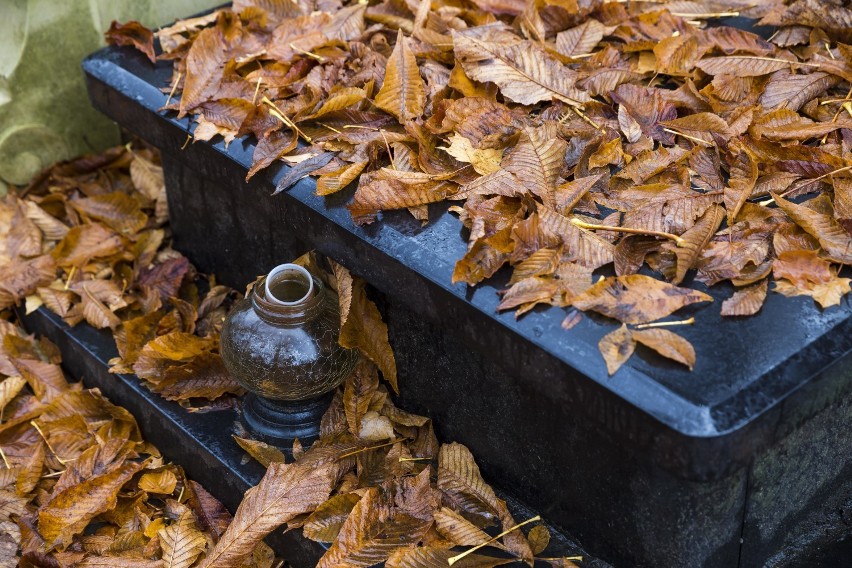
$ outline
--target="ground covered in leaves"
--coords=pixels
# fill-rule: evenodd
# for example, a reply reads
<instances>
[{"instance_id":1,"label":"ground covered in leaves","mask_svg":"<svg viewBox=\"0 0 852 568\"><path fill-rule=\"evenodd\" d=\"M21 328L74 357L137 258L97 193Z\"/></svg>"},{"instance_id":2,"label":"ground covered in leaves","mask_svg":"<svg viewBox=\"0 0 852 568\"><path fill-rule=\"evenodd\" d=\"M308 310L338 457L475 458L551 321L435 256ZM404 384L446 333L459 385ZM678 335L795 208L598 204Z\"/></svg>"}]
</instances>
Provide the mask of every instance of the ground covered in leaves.
<instances>
[{"instance_id":1,"label":"ground covered in leaves","mask_svg":"<svg viewBox=\"0 0 852 568\"><path fill-rule=\"evenodd\" d=\"M744 317L758 313L768 292L811 296L821 307L835 306L850 289L850 280L838 274L852 259L852 45L852 10L841 0L698 0L692 1L500 0L268 1L238 0L229 7L152 32L134 23L112 26L109 41L137 46L149 56L174 62L169 109L196 117L195 140L253 135L257 141L250 176L281 159L293 166L278 191L307 174L316 175L319 195L332 194L358 181L349 209L356 224L373 223L383 210L405 208L426 223L429 203L450 200L468 230L469 250L456 264L453 281L474 285L509 264L513 274L499 308L522 314L540 303L570 308L564 327L576 325L580 310L593 310L626 324L605 338L600 346L612 374L639 343L692 368L696 356L690 344L669 330L633 328L667 316L685 304L712 300L706 294L679 287L732 282L737 291L720 306L723 316ZM761 35L726 25L739 16L739 25L774 32ZM163 51L155 57L155 38Z\"/></svg>"},{"instance_id":2,"label":"ground covered in leaves","mask_svg":"<svg viewBox=\"0 0 852 568\"><path fill-rule=\"evenodd\" d=\"M134 418L95 391L64 382L55 346L26 336L9 321L1 320L3 338L0 347L0 449L4 461L0 476L0 543L26 566L269 567L275 560L261 538L282 525L331 546L319 563L323 566L368 566L384 561L391 567L448 566L451 558L461 566L485 567L532 560L546 549L550 536L537 517L517 524L505 504L484 481L470 451L460 444L439 444L429 420L396 408L378 372L393 391L397 389L396 364L379 311L366 295L365 284L339 265L308 253L299 259L339 294L342 316L340 343L363 353L361 363L337 393L323 421L321 439L307 450L294 444L295 463L286 464L282 451L239 434L233 441L269 469L259 485L247 493L234 518L198 485L186 479L180 467L166 464L155 449L141 439ZM156 153L144 147L127 146L53 166L26 187L0 201L0 222L5 223L0 270L0 309L47 307L73 326L82 322L112 331L120 355L112 363L114 372L134 372L154 391L194 412L231 407L242 390L226 371L218 351L221 323L237 293L196 272L184 256L170 248L163 178ZM573 565L572 558L542 558L556 567Z\"/></svg>"}]
</instances>

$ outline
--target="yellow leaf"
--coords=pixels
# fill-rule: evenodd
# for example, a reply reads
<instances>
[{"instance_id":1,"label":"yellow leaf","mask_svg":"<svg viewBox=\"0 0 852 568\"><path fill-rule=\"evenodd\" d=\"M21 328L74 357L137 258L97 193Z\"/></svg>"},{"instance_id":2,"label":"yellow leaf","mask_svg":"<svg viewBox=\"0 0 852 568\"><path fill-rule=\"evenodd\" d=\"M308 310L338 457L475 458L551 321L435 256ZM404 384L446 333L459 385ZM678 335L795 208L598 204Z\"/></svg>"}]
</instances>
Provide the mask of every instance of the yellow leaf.
<instances>
[{"instance_id":1,"label":"yellow leaf","mask_svg":"<svg viewBox=\"0 0 852 568\"><path fill-rule=\"evenodd\" d=\"M346 493L333 497L318 507L308 518L303 527L303 536L319 542L334 542L344 522L353 508L360 501L360 496L355 493Z\"/></svg>"},{"instance_id":2,"label":"yellow leaf","mask_svg":"<svg viewBox=\"0 0 852 568\"><path fill-rule=\"evenodd\" d=\"M138 482L139 489L150 493L154 493L166 495L172 494L175 490L177 482L177 477L169 468L165 468L157 472L149 472L142 475Z\"/></svg>"},{"instance_id":3,"label":"yellow leaf","mask_svg":"<svg viewBox=\"0 0 852 568\"><path fill-rule=\"evenodd\" d=\"M460 162L465 163L470 163L476 172L481 175L485 175L499 170L503 152L501 149L489 148L480 149L473 146L470 140L457 134L453 134L450 138L450 147L440 147Z\"/></svg>"},{"instance_id":4,"label":"yellow leaf","mask_svg":"<svg viewBox=\"0 0 852 568\"><path fill-rule=\"evenodd\" d=\"M685 365L692 371L695 364L696 356L693 346L687 340L668 330L659 328L650 328L652 329L636 330L633 331L633 337L635 341L643 345L652 349L661 355Z\"/></svg>"},{"instance_id":5,"label":"yellow leaf","mask_svg":"<svg viewBox=\"0 0 852 568\"><path fill-rule=\"evenodd\" d=\"M232 435L239 446L249 454L253 458L265 467L269 467L273 463L286 463L286 456L279 449L264 442Z\"/></svg>"}]
</instances>

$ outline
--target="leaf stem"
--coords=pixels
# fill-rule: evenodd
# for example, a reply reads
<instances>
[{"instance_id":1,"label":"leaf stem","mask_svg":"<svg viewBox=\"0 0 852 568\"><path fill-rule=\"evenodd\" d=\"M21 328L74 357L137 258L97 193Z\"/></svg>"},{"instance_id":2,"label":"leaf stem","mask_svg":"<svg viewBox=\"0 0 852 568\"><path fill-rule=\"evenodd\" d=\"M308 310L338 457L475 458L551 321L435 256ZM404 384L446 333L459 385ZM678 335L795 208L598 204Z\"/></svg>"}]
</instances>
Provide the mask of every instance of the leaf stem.
<instances>
[{"instance_id":1,"label":"leaf stem","mask_svg":"<svg viewBox=\"0 0 852 568\"><path fill-rule=\"evenodd\" d=\"M541 520L540 516L536 514L536 516L514 526L508 529L486 541L458 555L448 559L448 565L452 566L456 562L460 560L479 549L484 547L527 524Z\"/></svg>"},{"instance_id":2,"label":"leaf stem","mask_svg":"<svg viewBox=\"0 0 852 568\"><path fill-rule=\"evenodd\" d=\"M303 132L288 118L286 116L268 97L264 96L261 102L271 107L270 113L281 121L309 143L312 142L311 138Z\"/></svg>"},{"instance_id":3,"label":"leaf stem","mask_svg":"<svg viewBox=\"0 0 852 568\"><path fill-rule=\"evenodd\" d=\"M696 19L708 19L728 17L738 17L741 13L737 11L733 11L729 12L716 12L694 13L671 12L671 15L678 17Z\"/></svg>"},{"instance_id":4,"label":"leaf stem","mask_svg":"<svg viewBox=\"0 0 852 568\"><path fill-rule=\"evenodd\" d=\"M176 90L178 84L182 76L182 72L178 72L178 74L172 87L166 102L164 106L168 106Z\"/></svg>"},{"instance_id":5,"label":"leaf stem","mask_svg":"<svg viewBox=\"0 0 852 568\"><path fill-rule=\"evenodd\" d=\"M292 42L288 44L290 48L299 53L315 60L321 63L325 63L325 58L319 55L301 49L296 46Z\"/></svg>"},{"instance_id":6,"label":"leaf stem","mask_svg":"<svg viewBox=\"0 0 852 568\"><path fill-rule=\"evenodd\" d=\"M395 444L404 440L404 438L397 438L386 443L378 445L371 446L357 450L338 456L335 461L338 461L347 457L348 457L376 449L384 447Z\"/></svg>"},{"instance_id":7,"label":"leaf stem","mask_svg":"<svg viewBox=\"0 0 852 568\"><path fill-rule=\"evenodd\" d=\"M660 322L641 324L635 326L634 329L639 330L651 328L671 327L678 326L691 325L695 323L695 317L691 317L684 320L674 321Z\"/></svg>"},{"instance_id":8,"label":"leaf stem","mask_svg":"<svg viewBox=\"0 0 852 568\"><path fill-rule=\"evenodd\" d=\"M713 145L702 139L685 134L676 130L664 127L663 129L664 131L693 141L702 145L706 147L713 147Z\"/></svg>"},{"instance_id":9,"label":"leaf stem","mask_svg":"<svg viewBox=\"0 0 852 568\"><path fill-rule=\"evenodd\" d=\"M581 229L594 230L600 230L618 232L630 234L645 235L669 239L674 241L679 246L685 245L686 241L679 236L667 232L638 229L627 227L622 227L587 223L577 218L571 218L570 222Z\"/></svg>"},{"instance_id":10,"label":"leaf stem","mask_svg":"<svg viewBox=\"0 0 852 568\"><path fill-rule=\"evenodd\" d=\"M801 189L835 174L843 172L852 170L852 164L844 167L836 169L811 180L808 182L792 189L785 191L781 196L783 197L795 190L799 190Z\"/></svg>"},{"instance_id":11,"label":"leaf stem","mask_svg":"<svg viewBox=\"0 0 852 568\"><path fill-rule=\"evenodd\" d=\"M48 448L60 463L60 464L65 465L71 460L66 460L60 457L50 443L48 439L35 420L30 421L30 423L37 431L41 437L44 441Z\"/></svg>"}]
</instances>

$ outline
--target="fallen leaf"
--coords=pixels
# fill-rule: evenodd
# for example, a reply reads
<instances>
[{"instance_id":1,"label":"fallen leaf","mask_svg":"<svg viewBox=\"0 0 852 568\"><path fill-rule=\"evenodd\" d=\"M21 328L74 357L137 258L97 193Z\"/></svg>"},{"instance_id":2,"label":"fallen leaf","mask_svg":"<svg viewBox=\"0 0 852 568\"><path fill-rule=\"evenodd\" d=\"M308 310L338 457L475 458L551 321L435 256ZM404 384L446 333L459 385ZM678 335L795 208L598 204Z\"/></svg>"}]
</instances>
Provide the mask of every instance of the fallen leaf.
<instances>
[{"instance_id":1,"label":"fallen leaf","mask_svg":"<svg viewBox=\"0 0 852 568\"><path fill-rule=\"evenodd\" d=\"M152 64L156 62L153 41L153 36L152 32L137 21L132 20L123 24L113 21L105 34L106 41L109 45L130 46L134 47L145 55L150 60Z\"/></svg>"},{"instance_id":2,"label":"fallen leaf","mask_svg":"<svg viewBox=\"0 0 852 568\"><path fill-rule=\"evenodd\" d=\"M767 294L768 284L768 280L764 279L756 284L737 290L732 297L725 300L722 305L721 316L748 316L756 314L762 307Z\"/></svg>"},{"instance_id":3,"label":"fallen leaf","mask_svg":"<svg viewBox=\"0 0 852 568\"><path fill-rule=\"evenodd\" d=\"M635 350L636 342L631 331L623 324L621 327L605 335L599 342L598 346L607 366L607 370L610 376L616 373L621 366L630 358Z\"/></svg>"},{"instance_id":4,"label":"fallen leaf","mask_svg":"<svg viewBox=\"0 0 852 568\"><path fill-rule=\"evenodd\" d=\"M410 49L401 29L398 34L394 50L389 57L382 86L375 99L376 106L388 112L403 122L419 117L423 114L426 101L425 86L418 67L414 54Z\"/></svg>"},{"instance_id":5,"label":"fallen leaf","mask_svg":"<svg viewBox=\"0 0 852 568\"><path fill-rule=\"evenodd\" d=\"M648 323L662 318L683 307L696 303L712 301L712 297L700 291L678 287L644 275L633 274L624 276L608 277L600 281L572 300L571 304L576 308L584 311L591 310L625 323L634 324Z\"/></svg>"},{"instance_id":6,"label":"fallen leaf","mask_svg":"<svg viewBox=\"0 0 852 568\"><path fill-rule=\"evenodd\" d=\"M696 356L693 346L687 340L668 330L659 328L650 328L652 329L634 330L632 333L633 339L637 342L655 351L662 356L683 364L692 370L695 364Z\"/></svg>"}]
</instances>

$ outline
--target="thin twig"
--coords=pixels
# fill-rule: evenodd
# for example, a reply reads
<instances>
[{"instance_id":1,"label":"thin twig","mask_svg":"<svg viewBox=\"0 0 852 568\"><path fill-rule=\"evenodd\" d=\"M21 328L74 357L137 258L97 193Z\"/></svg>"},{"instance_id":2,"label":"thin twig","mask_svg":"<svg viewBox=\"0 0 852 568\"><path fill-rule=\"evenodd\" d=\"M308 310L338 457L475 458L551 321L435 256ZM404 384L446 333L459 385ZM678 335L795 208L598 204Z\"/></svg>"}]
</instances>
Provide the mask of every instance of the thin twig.
<instances>
[{"instance_id":1,"label":"thin twig","mask_svg":"<svg viewBox=\"0 0 852 568\"><path fill-rule=\"evenodd\" d=\"M460 560L479 549L489 545L497 540L527 524L541 520L540 516L536 514L536 516L512 527L484 542L458 555L448 559L448 565L452 566L456 562Z\"/></svg>"},{"instance_id":2,"label":"thin twig","mask_svg":"<svg viewBox=\"0 0 852 568\"><path fill-rule=\"evenodd\" d=\"M653 236L673 240L679 246L685 245L686 241L679 236L667 232L638 229L627 227L612 226L587 223L577 218L571 218L570 222L581 229L594 230L600 230L618 232L632 234Z\"/></svg>"},{"instance_id":3,"label":"thin twig","mask_svg":"<svg viewBox=\"0 0 852 568\"><path fill-rule=\"evenodd\" d=\"M812 184L820 181L830 176L846 171L852 170L852 165L847 165L849 166L842 167L822 175L808 182L796 187L789 189L780 195L782 198L793 191L797 191Z\"/></svg>"},{"instance_id":4,"label":"thin twig","mask_svg":"<svg viewBox=\"0 0 852 568\"><path fill-rule=\"evenodd\" d=\"M635 326L636 330L648 329L649 328L672 327L677 326L691 325L695 323L695 317L690 317L690 318L683 320L676 321L660 322L641 324Z\"/></svg>"},{"instance_id":5,"label":"thin twig","mask_svg":"<svg viewBox=\"0 0 852 568\"><path fill-rule=\"evenodd\" d=\"M182 76L182 72L178 72L178 74L172 87L166 102L164 106L168 106L176 90L178 84Z\"/></svg>"},{"instance_id":6,"label":"thin twig","mask_svg":"<svg viewBox=\"0 0 852 568\"><path fill-rule=\"evenodd\" d=\"M690 140L700 144L706 147L713 147L713 145L702 139L685 134L676 130L664 127L663 129L664 131Z\"/></svg>"},{"instance_id":7,"label":"thin twig","mask_svg":"<svg viewBox=\"0 0 852 568\"><path fill-rule=\"evenodd\" d=\"M404 438L397 438L386 443L378 445L368 447L353 451L342 455L335 460L338 461L344 458L348 457L376 449L384 447L395 444L399 442L404 441Z\"/></svg>"},{"instance_id":8,"label":"thin twig","mask_svg":"<svg viewBox=\"0 0 852 568\"><path fill-rule=\"evenodd\" d=\"M325 58L322 56L301 49L296 46L292 43L289 43L289 47L295 51L301 54L311 58L321 63L325 63Z\"/></svg>"}]
</instances>

